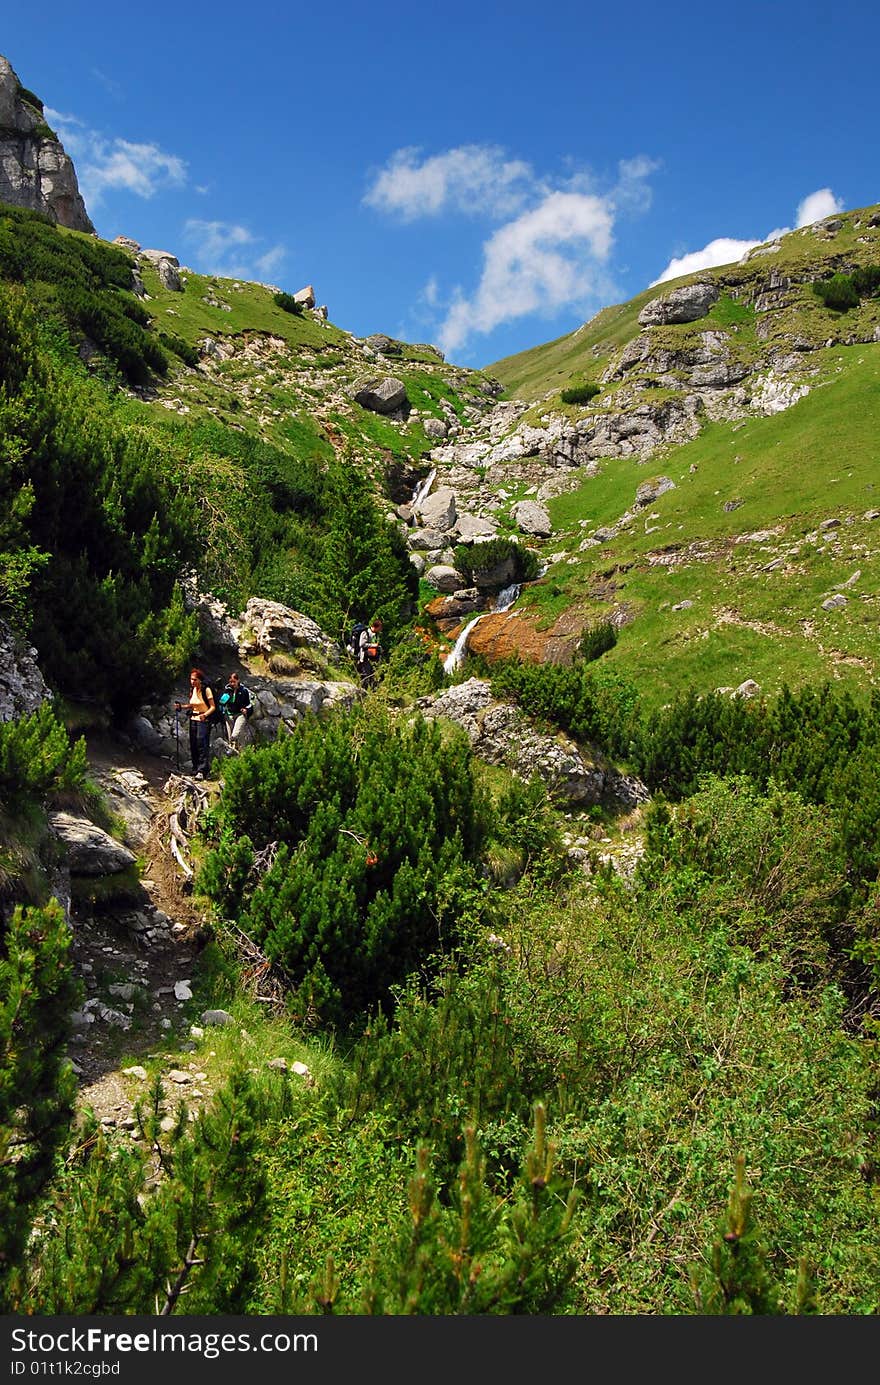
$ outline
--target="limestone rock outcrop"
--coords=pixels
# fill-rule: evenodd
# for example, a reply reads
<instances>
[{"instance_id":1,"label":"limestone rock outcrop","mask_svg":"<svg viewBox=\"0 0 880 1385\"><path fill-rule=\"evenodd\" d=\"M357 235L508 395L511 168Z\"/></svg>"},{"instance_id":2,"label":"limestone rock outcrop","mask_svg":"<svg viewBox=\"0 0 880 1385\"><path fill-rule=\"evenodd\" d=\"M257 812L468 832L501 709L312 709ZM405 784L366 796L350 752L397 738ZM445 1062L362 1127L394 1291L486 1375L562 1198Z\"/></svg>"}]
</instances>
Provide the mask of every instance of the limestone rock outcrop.
<instances>
[{"instance_id":1,"label":"limestone rock outcrop","mask_svg":"<svg viewBox=\"0 0 880 1385\"><path fill-rule=\"evenodd\" d=\"M424 576L426 581L440 592L453 593L465 586L463 575L455 568L446 564L436 564L425 572Z\"/></svg>"},{"instance_id":2,"label":"limestone rock outcrop","mask_svg":"<svg viewBox=\"0 0 880 1385\"><path fill-rule=\"evenodd\" d=\"M310 618L279 603L261 598L250 598L241 617L242 625L239 650L242 657L258 654L266 657L277 651L291 651L307 647L319 651L325 658L338 661L343 655L338 644L325 634L319 625Z\"/></svg>"},{"instance_id":3,"label":"limestone rock outcrop","mask_svg":"<svg viewBox=\"0 0 880 1385\"><path fill-rule=\"evenodd\" d=\"M0 620L0 723L35 712L51 695L37 663L37 651L16 636L9 626Z\"/></svg>"},{"instance_id":4,"label":"limestone rock outcrop","mask_svg":"<svg viewBox=\"0 0 880 1385\"><path fill-rule=\"evenodd\" d=\"M40 100L22 86L17 75L6 58L0 55L0 201L42 213L64 227L91 234L96 233L80 193L73 164L57 137L47 125Z\"/></svg>"},{"instance_id":5,"label":"limestone rock outcrop","mask_svg":"<svg viewBox=\"0 0 880 1385\"><path fill-rule=\"evenodd\" d=\"M179 260L171 252L154 249L147 249L139 251L141 258L145 259L155 267L162 287L171 291L183 292L183 286L180 276Z\"/></svg>"},{"instance_id":6,"label":"limestone rock outcrop","mask_svg":"<svg viewBox=\"0 0 880 1385\"><path fill-rule=\"evenodd\" d=\"M706 315L719 296L720 290L716 283L696 283L678 288L667 294L652 300L639 313L638 320L641 325L662 325L674 323L685 323L697 320Z\"/></svg>"},{"instance_id":7,"label":"limestone rock outcrop","mask_svg":"<svg viewBox=\"0 0 880 1385\"><path fill-rule=\"evenodd\" d=\"M444 717L462 727L468 736L475 754L490 764L504 765L519 777L528 780L537 776L545 783L551 796L559 803L584 806L599 803L605 789L606 775L604 770L583 756L576 745L563 736L544 735L536 731L526 716L511 704L493 701L488 682L478 679L470 679L432 698L419 699L419 708L427 718Z\"/></svg>"},{"instance_id":8,"label":"limestone rock outcrop","mask_svg":"<svg viewBox=\"0 0 880 1385\"><path fill-rule=\"evenodd\" d=\"M456 499L454 490L448 486L441 486L419 503L418 514L426 527L445 533L453 528L456 520Z\"/></svg>"}]
</instances>

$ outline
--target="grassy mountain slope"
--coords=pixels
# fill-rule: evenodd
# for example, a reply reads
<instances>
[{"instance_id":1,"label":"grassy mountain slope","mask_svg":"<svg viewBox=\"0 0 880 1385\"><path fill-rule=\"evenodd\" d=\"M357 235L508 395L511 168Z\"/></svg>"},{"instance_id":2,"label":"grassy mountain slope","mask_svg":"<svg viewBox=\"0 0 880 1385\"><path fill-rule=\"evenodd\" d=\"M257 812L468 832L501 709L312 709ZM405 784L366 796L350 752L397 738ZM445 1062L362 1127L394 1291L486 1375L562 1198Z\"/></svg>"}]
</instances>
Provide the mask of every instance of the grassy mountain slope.
<instances>
[{"instance_id":1,"label":"grassy mountain slope","mask_svg":"<svg viewBox=\"0 0 880 1385\"><path fill-rule=\"evenodd\" d=\"M554 555L544 579L526 592L520 604L546 629L562 612L588 622L623 616L618 645L606 658L637 677L649 697L692 684L707 690L753 678L769 689L826 677L846 677L863 686L875 682L880 598L880 520L866 518L880 502L875 446L880 424L880 349L853 347L829 349L826 365L836 374L789 412L740 424L710 423L696 440L639 469L627 458L610 459L595 478L550 502ZM614 537L579 553L584 536L613 525L632 504L637 485L662 473L675 483ZM821 603L839 592L847 601L827 611Z\"/></svg>"},{"instance_id":2,"label":"grassy mountain slope","mask_svg":"<svg viewBox=\"0 0 880 1385\"><path fill-rule=\"evenodd\" d=\"M568 658L582 628L608 618L619 628L619 644L605 656L608 663L636 677L650 703L691 685L702 691L755 679L767 690L831 677L864 689L876 683L880 582L880 477L877 473L877 439L880 428L880 299L869 294L847 313L829 310L812 287L842 269L880 265L880 216L869 208L834 219L840 229L828 231L824 223L787 235L772 255L754 252L745 262L654 287L626 304L605 310L575 333L490 367L517 397L533 402L518 424L541 428L561 416L572 431L620 414L633 416L696 397L690 440L663 442L648 455L602 455L564 473L567 487L547 501L554 534L541 545L548 570L520 599L516 621L491 618L477 627L471 647L491 657L516 640L526 657ZM692 282L715 282L722 292L708 313L697 321L640 328L637 315L649 301ZM692 392L705 342L732 368L729 389ZM562 405L559 390L584 380L595 382L600 391L588 406ZM778 412L767 412L758 404L767 382L789 392ZM644 506L636 502L637 488L661 479L672 485ZM498 469L498 483L509 488L513 463Z\"/></svg>"},{"instance_id":3,"label":"grassy mountain slope","mask_svg":"<svg viewBox=\"0 0 880 1385\"><path fill-rule=\"evenodd\" d=\"M155 330L172 331L197 350L207 337L218 344L219 352L209 355L203 349L198 367L181 366L161 393L161 404L193 418L209 415L288 450L307 445L325 455L349 446L381 478L380 460L418 467L420 457L433 445L423 426L428 417L445 421L444 400L461 423L485 408L494 395L486 376L447 364L434 348L391 341L381 357L349 335L306 310L299 316L277 307L272 290L262 285L183 272L184 293L162 288L155 269L145 264L141 271ZM409 403L405 418L392 420L353 403L347 392L360 378L392 376L405 383Z\"/></svg>"},{"instance_id":4,"label":"grassy mountain slope","mask_svg":"<svg viewBox=\"0 0 880 1385\"><path fill-rule=\"evenodd\" d=\"M596 376L613 353L639 334L638 315L648 303L683 285L705 281L719 284L747 318L749 302L770 272L789 277L800 286L786 313L816 343L838 335L841 315L827 312L808 287L814 279L823 278L850 264L876 260L880 229L876 223L877 205L848 212L785 235L777 242L756 248L737 264L697 272L651 286L625 303L606 307L574 332L486 366L486 373L500 380L512 396L533 402L539 399L548 401L576 375ZM715 325L726 325L724 298L707 318L699 320L699 330ZM695 324L673 329L673 335L686 334ZM846 325L849 330L857 324L847 314ZM776 327L780 334L789 323L779 322ZM828 222L839 229L826 231Z\"/></svg>"}]
</instances>

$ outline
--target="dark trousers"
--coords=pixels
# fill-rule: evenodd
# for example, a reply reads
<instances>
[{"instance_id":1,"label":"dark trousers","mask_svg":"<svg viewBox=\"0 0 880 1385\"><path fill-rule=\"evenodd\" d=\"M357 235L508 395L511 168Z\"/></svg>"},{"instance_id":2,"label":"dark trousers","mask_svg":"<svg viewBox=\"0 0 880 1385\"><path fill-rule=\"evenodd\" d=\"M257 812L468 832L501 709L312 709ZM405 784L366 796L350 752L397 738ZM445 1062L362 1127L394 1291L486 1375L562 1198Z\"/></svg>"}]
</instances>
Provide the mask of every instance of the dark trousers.
<instances>
[{"instance_id":1,"label":"dark trousers","mask_svg":"<svg viewBox=\"0 0 880 1385\"><path fill-rule=\"evenodd\" d=\"M194 717L189 722L190 750L194 774L200 772L207 774L209 769L211 727L207 722L203 722Z\"/></svg>"}]
</instances>

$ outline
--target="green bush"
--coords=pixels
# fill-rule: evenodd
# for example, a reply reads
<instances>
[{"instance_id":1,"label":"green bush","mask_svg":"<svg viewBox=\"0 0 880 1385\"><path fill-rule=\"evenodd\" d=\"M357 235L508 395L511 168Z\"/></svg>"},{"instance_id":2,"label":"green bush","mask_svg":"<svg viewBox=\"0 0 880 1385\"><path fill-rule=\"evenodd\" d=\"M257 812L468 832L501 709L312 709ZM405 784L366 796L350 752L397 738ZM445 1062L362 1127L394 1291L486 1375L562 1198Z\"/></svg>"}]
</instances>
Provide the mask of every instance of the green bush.
<instances>
[{"instance_id":1,"label":"green bush","mask_svg":"<svg viewBox=\"0 0 880 1385\"><path fill-rule=\"evenodd\" d=\"M389 1004L392 987L455 941L462 899L473 886L475 865L484 835L484 806L472 776L468 743L462 735L444 742L437 726L418 719L408 727L395 722L380 708L359 707L321 721L307 718L292 735L230 764L218 813L219 839L207 858L198 884L224 917L233 917L290 979L299 1013L345 1022L376 1004Z\"/></svg>"},{"instance_id":2,"label":"green bush","mask_svg":"<svg viewBox=\"0 0 880 1385\"><path fill-rule=\"evenodd\" d=\"M578 385L574 385L564 388L560 392L561 403L573 405L587 404L601 392L601 387L593 383L584 383Z\"/></svg>"},{"instance_id":3,"label":"green bush","mask_svg":"<svg viewBox=\"0 0 880 1385\"><path fill-rule=\"evenodd\" d=\"M29 89L19 84L17 92L19 100L35 108L42 114L44 110L44 104L40 98Z\"/></svg>"},{"instance_id":4,"label":"green bush","mask_svg":"<svg viewBox=\"0 0 880 1385\"><path fill-rule=\"evenodd\" d=\"M177 335L162 332L158 333L158 340L165 349L179 357L187 365L194 368L199 365L200 358L196 349Z\"/></svg>"},{"instance_id":5,"label":"green bush","mask_svg":"<svg viewBox=\"0 0 880 1385\"><path fill-rule=\"evenodd\" d=\"M821 280L813 282L813 291L831 310L845 312L858 307L861 298L874 295L880 287L880 266L869 265L855 269L851 274L835 273L829 280Z\"/></svg>"},{"instance_id":6,"label":"green bush","mask_svg":"<svg viewBox=\"0 0 880 1385\"><path fill-rule=\"evenodd\" d=\"M616 645L618 637L618 633L615 627L609 622L601 622L585 630L579 640L577 649L578 655L587 662L594 661Z\"/></svg>"},{"instance_id":7,"label":"green bush","mask_svg":"<svg viewBox=\"0 0 880 1385\"><path fill-rule=\"evenodd\" d=\"M491 681L493 696L515 701L531 716L558 726L580 742L593 744L612 754L628 755L633 731L638 728L638 696L634 683L609 669L591 669L582 661L569 665L507 661L493 666Z\"/></svg>"},{"instance_id":8,"label":"green bush","mask_svg":"<svg viewBox=\"0 0 880 1385\"><path fill-rule=\"evenodd\" d=\"M44 909L16 909L0 943L0 1198L0 1313L17 1311L19 1266L43 1195L54 1174L69 1133L76 1083L66 1052L70 1031L70 1013L82 996L79 984L74 981L70 961L71 931L60 903L54 900Z\"/></svg>"},{"instance_id":9,"label":"green bush","mask_svg":"<svg viewBox=\"0 0 880 1385\"><path fill-rule=\"evenodd\" d=\"M850 276L840 273L836 273L828 280L814 282L813 289L817 296L821 298L826 307L834 311L845 312L859 306L859 294L854 286Z\"/></svg>"},{"instance_id":10,"label":"green bush","mask_svg":"<svg viewBox=\"0 0 880 1385\"><path fill-rule=\"evenodd\" d=\"M131 292L131 262L122 250L83 238L66 236L47 218L27 210L3 205L0 209L0 280L25 285L45 316L65 325L77 346L85 336L94 342L132 384L147 384L153 373L167 374L168 360L156 337L148 330L149 316Z\"/></svg>"},{"instance_id":11,"label":"green bush","mask_svg":"<svg viewBox=\"0 0 880 1385\"><path fill-rule=\"evenodd\" d=\"M855 269L850 277L854 288L861 297L875 295L880 287L880 265L870 265Z\"/></svg>"},{"instance_id":12,"label":"green bush","mask_svg":"<svg viewBox=\"0 0 880 1385\"><path fill-rule=\"evenodd\" d=\"M297 301L294 296L282 291L273 295L273 300L277 306L289 313L296 315L302 315L303 309L303 304Z\"/></svg>"},{"instance_id":13,"label":"green bush","mask_svg":"<svg viewBox=\"0 0 880 1385\"><path fill-rule=\"evenodd\" d=\"M454 551L454 565L468 584L473 582L475 574L485 574L509 560L513 559L512 575L507 580L511 583L518 583L534 580L538 575L540 564L537 554L511 538L500 537L484 542L457 546Z\"/></svg>"},{"instance_id":14,"label":"green bush","mask_svg":"<svg viewBox=\"0 0 880 1385\"><path fill-rule=\"evenodd\" d=\"M764 794L746 777L707 778L698 792L686 800L670 816L662 803L653 806L648 819L648 852L642 867L643 880L656 880L657 870L689 870L706 882L700 888L706 913L714 922L729 918L731 935L743 939L755 953L772 953L781 959L788 973L798 981L825 984L831 981L830 946L844 909L845 883L841 845L832 820L818 807L805 804L799 795L771 784Z\"/></svg>"},{"instance_id":15,"label":"green bush","mask_svg":"<svg viewBox=\"0 0 880 1385\"><path fill-rule=\"evenodd\" d=\"M197 500L188 498L184 478L146 433L121 427L100 384L73 372L48 352L42 328L18 289L0 287L0 577L8 606L26 615L49 683L66 694L131 715L131 689L149 684L148 692L164 693L198 638L197 622L181 609L178 573L196 551L199 524Z\"/></svg>"},{"instance_id":16,"label":"green bush","mask_svg":"<svg viewBox=\"0 0 880 1385\"><path fill-rule=\"evenodd\" d=\"M11 814L33 800L42 800L48 793L80 789L84 786L87 774L85 742L81 739L72 745L66 730L55 714L49 702L30 715L0 724L0 805Z\"/></svg>"},{"instance_id":17,"label":"green bush","mask_svg":"<svg viewBox=\"0 0 880 1385\"><path fill-rule=\"evenodd\" d=\"M280 1115L284 1109L284 1095L237 1069L192 1124L184 1103L172 1108L159 1079L136 1108L138 1142L114 1143L87 1113L64 1168L52 1188L52 1235L35 1235L13 1277L15 1310L32 1314L69 1315L175 1313L183 1304L188 1313L243 1313L256 1280L255 1245L266 1223L266 1180L261 1158L261 1126L267 1121L268 1094ZM169 1111L175 1123L169 1131L163 1120Z\"/></svg>"}]
</instances>

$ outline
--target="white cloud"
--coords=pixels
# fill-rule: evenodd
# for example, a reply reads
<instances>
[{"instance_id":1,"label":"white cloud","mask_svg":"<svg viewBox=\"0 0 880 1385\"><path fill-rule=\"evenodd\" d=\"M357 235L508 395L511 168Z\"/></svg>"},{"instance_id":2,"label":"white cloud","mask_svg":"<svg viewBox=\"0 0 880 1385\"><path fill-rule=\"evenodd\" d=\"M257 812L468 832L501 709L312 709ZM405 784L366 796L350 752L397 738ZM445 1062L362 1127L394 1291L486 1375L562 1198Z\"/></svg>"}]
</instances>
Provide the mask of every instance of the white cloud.
<instances>
[{"instance_id":1,"label":"white cloud","mask_svg":"<svg viewBox=\"0 0 880 1385\"><path fill-rule=\"evenodd\" d=\"M266 250L260 250L263 238L255 235L244 225L215 220L188 219L184 227L184 235L194 248L194 266L199 272L214 274L220 277L248 280L264 281L271 278L277 271L287 254L286 246L279 243Z\"/></svg>"},{"instance_id":2,"label":"white cloud","mask_svg":"<svg viewBox=\"0 0 880 1385\"><path fill-rule=\"evenodd\" d=\"M257 258L255 266L262 280L271 278L281 266L287 254L286 247L279 243Z\"/></svg>"},{"instance_id":3,"label":"white cloud","mask_svg":"<svg viewBox=\"0 0 880 1385\"><path fill-rule=\"evenodd\" d=\"M94 78L104 89L111 96L116 99L120 99L123 93L123 88L120 83L106 74L99 68L93 67L90 72Z\"/></svg>"},{"instance_id":4,"label":"white cloud","mask_svg":"<svg viewBox=\"0 0 880 1385\"><path fill-rule=\"evenodd\" d=\"M465 145L421 160L419 148L406 148L396 151L375 177L363 200L366 204L386 213L397 214L407 221L448 211L479 215L506 216L519 209L534 186L534 175L529 163L506 158L503 150L495 146Z\"/></svg>"},{"instance_id":5,"label":"white cloud","mask_svg":"<svg viewBox=\"0 0 880 1385\"><path fill-rule=\"evenodd\" d=\"M792 227L778 227L759 240L742 240L722 237L714 239L701 249L672 259L658 278L650 282L651 286L700 270L734 263L759 245L777 240L790 231ZM796 215L796 227L801 228L844 209L844 204L826 187L809 194L799 204Z\"/></svg>"},{"instance_id":6,"label":"white cloud","mask_svg":"<svg viewBox=\"0 0 880 1385\"><path fill-rule=\"evenodd\" d=\"M584 303L597 293L603 280L602 265L611 249L614 215L610 200L584 193L551 192L535 207L498 229L485 244L482 277L471 299L458 292L441 327L439 344L446 353L458 350L473 333L488 333L502 323L538 311L550 314L566 307Z\"/></svg>"},{"instance_id":7,"label":"white cloud","mask_svg":"<svg viewBox=\"0 0 880 1385\"><path fill-rule=\"evenodd\" d=\"M501 223L483 243L481 277L472 293L460 287L444 295L433 276L421 292L411 312L421 323L430 315L433 333L444 352L456 352L475 334L486 334L504 322L539 312L549 317L567 308L579 311L596 306L597 295L614 291L604 266L610 252L615 218L644 212L651 203L649 176L660 165L643 155L619 162L616 183L603 193L592 173L567 161L564 175L540 176L530 164L493 145L468 144L426 158L418 148L398 149L374 178L364 198L365 204L408 221L454 213Z\"/></svg>"},{"instance_id":8,"label":"white cloud","mask_svg":"<svg viewBox=\"0 0 880 1385\"><path fill-rule=\"evenodd\" d=\"M165 152L155 143L136 143L117 137L108 137L86 126L79 118L46 108L46 117L59 136L67 152L76 159L78 182L85 201L90 210L99 205L108 190L126 190L146 199L153 197L160 188L185 185L188 165L179 156Z\"/></svg>"},{"instance_id":9,"label":"white cloud","mask_svg":"<svg viewBox=\"0 0 880 1385\"><path fill-rule=\"evenodd\" d=\"M651 207L652 191L647 179L662 166L659 161L641 155L629 160L621 160L618 165L618 181L610 196L617 210L640 214L645 212Z\"/></svg>"},{"instance_id":10,"label":"white cloud","mask_svg":"<svg viewBox=\"0 0 880 1385\"><path fill-rule=\"evenodd\" d=\"M721 237L710 242L700 250L672 259L659 277L651 282L652 286L668 280L704 269L733 263L762 242L758 240L743 240Z\"/></svg>"},{"instance_id":11,"label":"white cloud","mask_svg":"<svg viewBox=\"0 0 880 1385\"><path fill-rule=\"evenodd\" d=\"M834 196L830 188L826 187L818 190L809 195L800 203L797 211L796 226L800 228L811 224L840 211L844 210L844 203Z\"/></svg>"}]
</instances>

